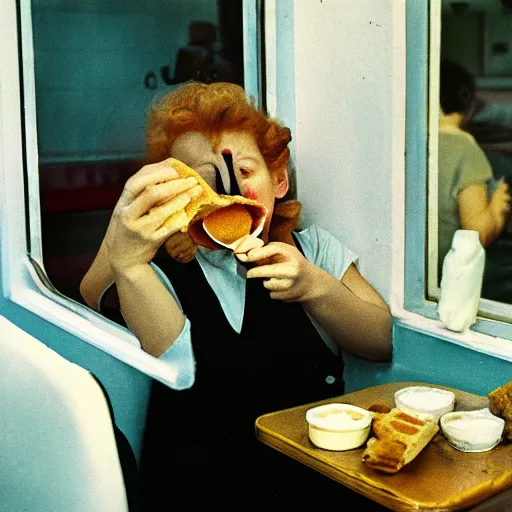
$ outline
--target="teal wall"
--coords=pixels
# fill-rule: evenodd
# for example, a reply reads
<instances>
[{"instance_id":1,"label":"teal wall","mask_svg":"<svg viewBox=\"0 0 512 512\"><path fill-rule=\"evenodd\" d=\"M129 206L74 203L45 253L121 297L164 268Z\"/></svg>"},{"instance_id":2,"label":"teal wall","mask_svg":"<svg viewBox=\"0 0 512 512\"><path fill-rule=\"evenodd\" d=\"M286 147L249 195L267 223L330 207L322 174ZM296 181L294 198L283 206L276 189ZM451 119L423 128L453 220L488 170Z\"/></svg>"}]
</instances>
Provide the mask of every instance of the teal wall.
<instances>
[{"instance_id":1,"label":"teal wall","mask_svg":"<svg viewBox=\"0 0 512 512\"><path fill-rule=\"evenodd\" d=\"M104 0L100 2L49 2L34 0L32 16L38 131L38 155L43 161L97 159L122 155L143 157L145 150L146 109L154 98L174 88L164 84L160 76L160 66L169 65L173 74L175 68L177 48L187 45L189 38L189 23L196 20L207 21L218 25L218 9L215 1L190 0L186 2L156 1L147 2L137 1L124 2ZM145 77L148 72L154 72L158 89L145 88Z\"/></svg>"},{"instance_id":2,"label":"teal wall","mask_svg":"<svg viewBox=\"0 0 512 512\"><path fill-rule=\"evenodd\" d=\"M393 339L394 351L392 363L377 364L350 357L346 370L346 392L390 382L414 381L447 386L480 395L486 395L494 389L512 380L512 362L475 351L430 335L415 331L395 322Z\"/></svg>"}]
</instances>

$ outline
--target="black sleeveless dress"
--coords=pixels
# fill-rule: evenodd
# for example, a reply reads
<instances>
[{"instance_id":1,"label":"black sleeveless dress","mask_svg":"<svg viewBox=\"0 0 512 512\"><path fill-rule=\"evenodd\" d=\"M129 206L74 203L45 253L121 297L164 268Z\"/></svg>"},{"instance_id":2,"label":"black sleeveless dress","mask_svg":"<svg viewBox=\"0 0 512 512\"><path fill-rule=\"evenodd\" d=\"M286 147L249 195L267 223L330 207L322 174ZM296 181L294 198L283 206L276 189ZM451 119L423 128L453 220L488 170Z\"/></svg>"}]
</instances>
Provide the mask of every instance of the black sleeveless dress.
<instances>
[{"instance_id":1,"label":"black sleeveless dress","mask_svg":"<svg viewBox=\"0 0 512 512\"><path fill-rule=\"evenodd\" d=\"M147 510L160 510L170 495L187 497L187 502L211 503L230 497L271 497L290 493L294 496L316 493L317 479L302 478L299 482L293 471L301 465L263 445L256 439L254 425L256 418L262 414L343 394L343 360L326 346L300 304L273 300L260 279L247 279L244 318L241 333L236 333L227 321L217 297L207 282L197 261L183 265L166 257L156 262L171 282L191 323L192 344L196 361L196 378L192 389L176 392L158 382L154 382L148 413L141 464L145 502L152 504ZM308 469L307 476L315 473Z\"/></svg>"},{"instance_id":2,"label":"black sleeveless dress","mask_svg":"<svg viewBox=\"0 0 512 512\"><path fill-rule=\"evenodd\" d=\"M260 279L247 279L244 318L240 335L234 331L225 316L218 298L207 282L197 260L186 264L177 263L164 253L154 260L170 280L191 323L192 342L196 363L195 384L189 390L175 391L157 381L153 382L144 436L140 470L143 511L147 512L172 510L178 507L185 510L245 509L258 502L265 505L293 503L298 499L312 497L339 510L340 499L364 500L365 507L375 504L313 470L259 442L255 434L255 419L262 414L341 395L344 391L343 374L343 359L332 352L323 341L300 304L273 300Z\"/></svg>"}]
</instances>

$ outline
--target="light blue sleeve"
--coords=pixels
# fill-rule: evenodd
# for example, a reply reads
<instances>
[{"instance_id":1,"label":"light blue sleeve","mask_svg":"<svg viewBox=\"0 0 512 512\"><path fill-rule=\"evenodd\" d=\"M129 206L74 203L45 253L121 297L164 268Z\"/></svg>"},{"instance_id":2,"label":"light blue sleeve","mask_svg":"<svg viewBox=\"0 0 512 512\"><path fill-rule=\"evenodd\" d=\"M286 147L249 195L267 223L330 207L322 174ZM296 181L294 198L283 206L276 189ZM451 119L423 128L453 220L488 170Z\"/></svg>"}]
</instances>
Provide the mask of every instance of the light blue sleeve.
<instances>
[{"instance_id":1,"label":"light blue sleeve","mask_svg":"<svg viewBox=\"0 0 512 512\"><path fill-rule=\"evenodd\" d=\"M195 378L195 360L192 348L190 327L191 329L191 323L187 317L183 330L173 344L159 358L159 360L169 363L178 368L178 374L176 380L176 384L173 389L181 390L190 388L194 384Z\"/></svg>"},{"instance_id":2,"label":"light blue sleeve","mask_svg":"<svg viewBox=\"0 0 512 512\"><path fill-rule=\"evenodd\" d=\"M310 261L327 272L338 280L342 278L349 266L353 263L358 267L358 256L327 231L315 225L313 225L296 234L306 257Z\"/></svg>"},{"instance_id":3,"label":"light blue sleeve","mask_svg":"<svg viewBox=\"0 0 512 512\"><path fill-rule=\"evenodd\" d=\"M184 328L178 337L170 347L159 358L161 361L170 363L178 368L178 374L175 389L181 390L190 388L194 384L195 378L195 360L192 347L191 336L191 324L188 318L186 318ZM173 296L179 306L184 311L172 285L167 277L156 264L151 263L151 265L162 282Z\"/></svg>"},{"instance_id":4,"label":"light blue sleeve","mask_svg":"<svg viewBox=\"0 0 512 512\"><path fill-rule=\"evenodd\" d=\"M358 256L346 247L335 237L325 230L315 225L296 233L305 256L308 260L325 271L338 280L342 278L349 266L353 263L358 266ZM311 321L326 344L335 354L339 354L341 350L334 340L333 341L327 332L306 312Z\"/></svg>"}]
</instances>

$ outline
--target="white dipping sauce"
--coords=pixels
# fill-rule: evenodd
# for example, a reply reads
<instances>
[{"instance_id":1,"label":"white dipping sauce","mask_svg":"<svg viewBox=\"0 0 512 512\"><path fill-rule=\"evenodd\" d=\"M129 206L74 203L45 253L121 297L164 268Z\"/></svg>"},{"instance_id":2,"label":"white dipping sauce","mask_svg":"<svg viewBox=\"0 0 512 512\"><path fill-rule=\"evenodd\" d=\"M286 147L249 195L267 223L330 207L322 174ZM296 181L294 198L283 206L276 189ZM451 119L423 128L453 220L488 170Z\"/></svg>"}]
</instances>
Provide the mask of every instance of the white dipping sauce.
<instances>
[{"instance_id":1,"label":"white dipping sauce","mask_svg":"<svg viewBox=\"0 0 512 512\"><path fill-rule=\"evenodd\" d=\"M403 403L411 407L415 407L423 410L436 409L444 407L450 402L450 397L446 394L436 390L428 391L424 389L409 389L399 396Z\"/></svg>"},{"instance_id":2,"label":"white dipping sauce","mask_svg":"<svg viewBox=\"0 0 512 512\"><path fill-rule=\"evenodd\" d=\"M372 420L372 414L368 411L359 407L346 404L339 404L333 403L311 408L306 413L306 419L309 425L309 437L313 444L320 448L335 451L341 451L353 449L362 445L366 440L369 434Z\"/></svg>"},{"instance_id":3,"label":"white dipping sauce","mask_svg":"<svg viewBox=\"0 0 512 512\"><path fill-rule=\"evenodd\" d=\"M347 413L343 411L335 411L328 414L322 418L321 422L323 427L334 430L339 429L346 429L351 427L356 423L353 417Z\"/></svg>"},{"instance_id":4,"label":"white dipping sauce","mask_svg":"<svg viewBox=\"0 0 512 512\"><path fill-rule=\"evenodd\" d=\"M466 416L468 417L454 419L448 422L447 425L452 428L464 431L464 436L468 438L478 438L495 428L496 422L491 419Z\"/></svg>"},{"instance_id":5,"label":"white dipping sauce","mask_svg":"<svg viewBox=\"0 0 512 512\"><path fill-rule=\"evenodd\" d=\"M491 414L488 408L479 410L463 412L455 412L446 414L441 417L441 427L445 436L454 447L463 451L472 452L478 452L490 450L499 443L504 429L505 421L501 418L495 416Z\"/></svg>"}]
</instances>

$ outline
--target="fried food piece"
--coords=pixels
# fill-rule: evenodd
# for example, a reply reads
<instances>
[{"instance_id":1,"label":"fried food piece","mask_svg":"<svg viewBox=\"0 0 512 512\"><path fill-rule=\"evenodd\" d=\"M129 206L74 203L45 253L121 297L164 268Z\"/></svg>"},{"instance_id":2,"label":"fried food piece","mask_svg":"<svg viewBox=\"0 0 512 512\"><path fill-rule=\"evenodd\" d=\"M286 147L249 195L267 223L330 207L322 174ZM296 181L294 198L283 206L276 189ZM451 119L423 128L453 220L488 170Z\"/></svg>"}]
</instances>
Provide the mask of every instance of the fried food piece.
<instances>
[{"instance_id":1,"label":"fried food piece","mask_svg":"<svg viewBox=\"0 0 512 512\"><path fill-rule=\"evenodd\" d=\"M489 409L492 414L501 418L505 421L505 425L503 435L504 439L510 442L512 441L512 380L506 384L494 390L488 395L489 401Z\"/></svg>"},{"instance_id":2,"label":"fried food piece","mask_svg":"<svg viewBox=\"0 0 512 512\"><path fill-rule=\"evenodd\" d=\"M363 454L363 462L370 468L387 473L396 473L404 466L412 461L427 445L439 430L437 423L433 418L420 419L394 408L389 413L375 414L372 426L374 436L370 438Z\"/></svg>"},{"instance_id":3,"label":"fried food piece","mask_svg":"<svg viewBox=\"0 0 512 512\"><path fill-rule=\"evenodd\" d=\"M368 409L369 411L379 413L388 413L391 411L391 407L385 404L380 403L376 403L369 406Z\"/></svg>"}]
</instances>

